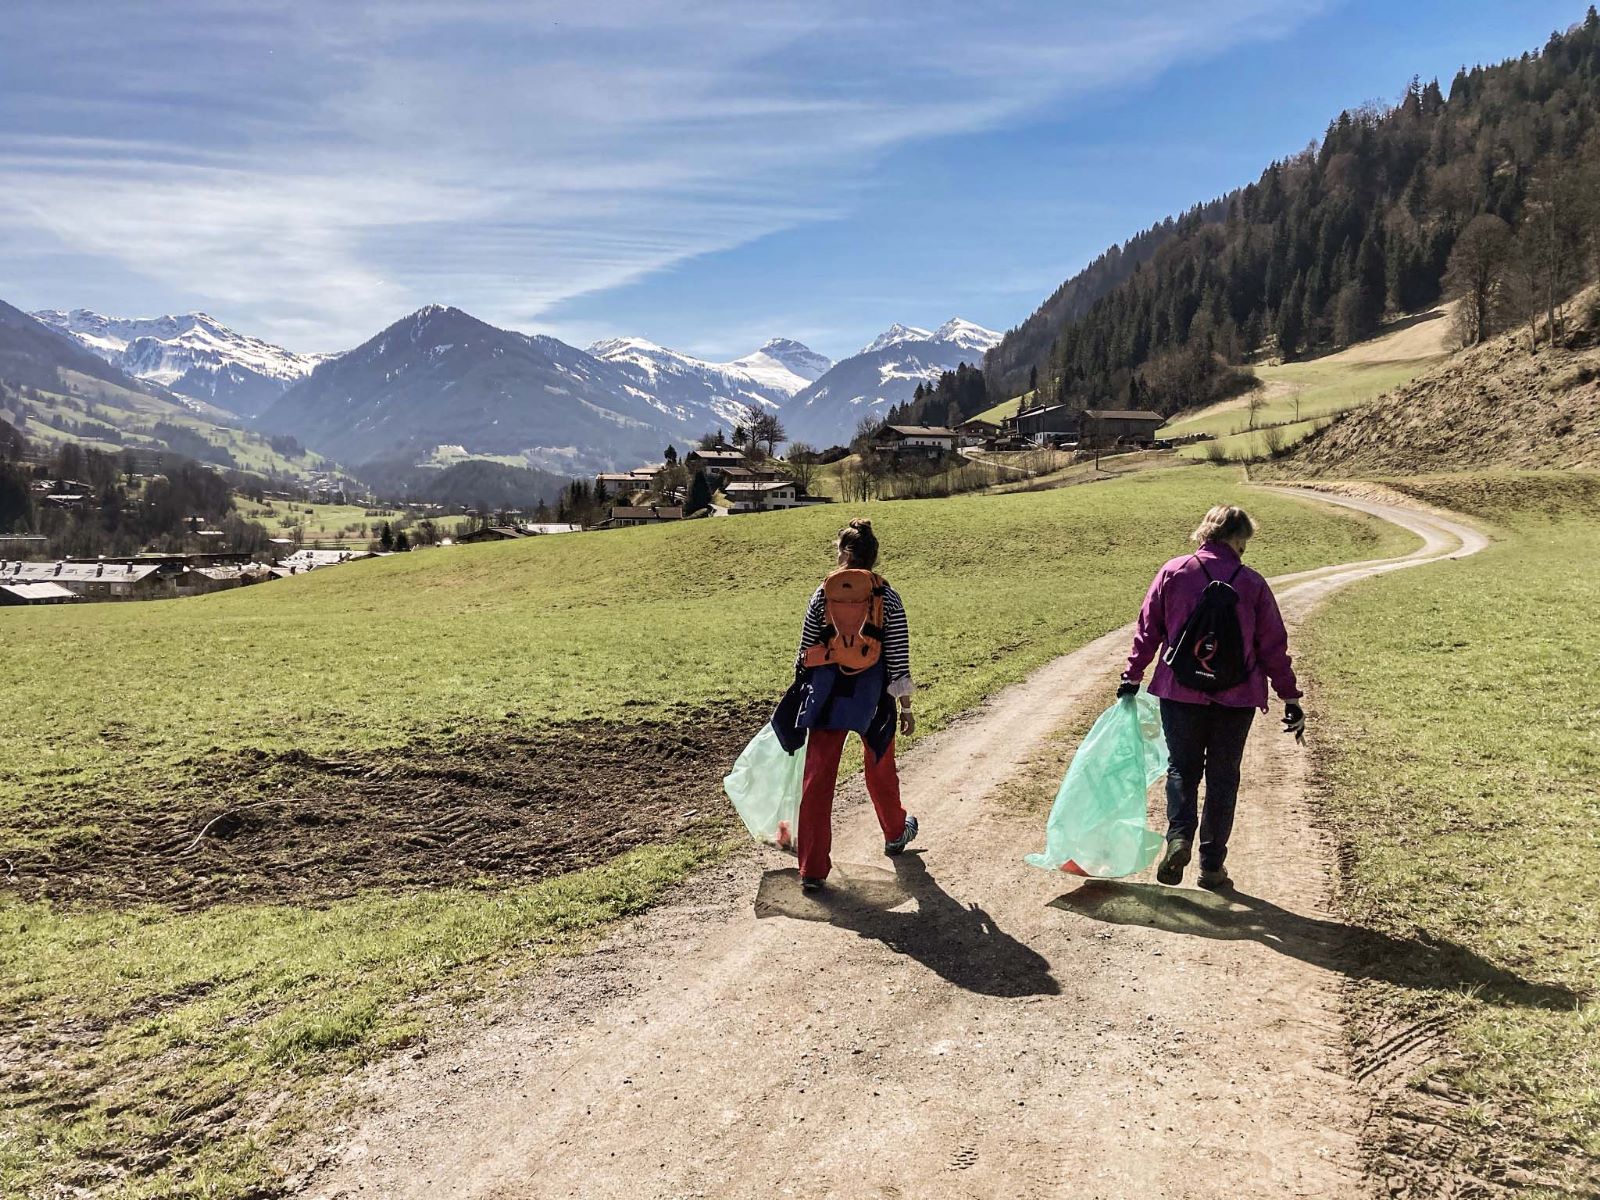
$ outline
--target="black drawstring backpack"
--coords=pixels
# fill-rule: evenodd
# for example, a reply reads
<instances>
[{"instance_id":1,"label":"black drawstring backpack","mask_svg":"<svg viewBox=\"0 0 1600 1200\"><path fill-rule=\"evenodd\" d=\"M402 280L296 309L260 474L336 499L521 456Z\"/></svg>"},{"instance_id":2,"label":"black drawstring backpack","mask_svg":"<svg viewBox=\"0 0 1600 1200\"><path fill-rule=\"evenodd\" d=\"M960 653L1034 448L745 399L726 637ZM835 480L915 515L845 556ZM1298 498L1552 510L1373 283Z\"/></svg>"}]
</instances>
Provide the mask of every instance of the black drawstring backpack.
<instances>
[{"instance_id":1,"label":"black drawstring backpack","mask_svg":"<svg viewBox=\"0 0 1600 1200\"><path fill-rule=\"evenodd\" d=\"M1189 688L1208 693L1224 691L1244 681L1250 672L1237 611L1239 597L1232 585L1243 565L1239 565L1226 582L1212 578L1203 560L1194 556L1209 581L1195 609L1184 624L1175 643L1168 647L1163 659L1178 682Z\"/></svg>"}]
</instances>

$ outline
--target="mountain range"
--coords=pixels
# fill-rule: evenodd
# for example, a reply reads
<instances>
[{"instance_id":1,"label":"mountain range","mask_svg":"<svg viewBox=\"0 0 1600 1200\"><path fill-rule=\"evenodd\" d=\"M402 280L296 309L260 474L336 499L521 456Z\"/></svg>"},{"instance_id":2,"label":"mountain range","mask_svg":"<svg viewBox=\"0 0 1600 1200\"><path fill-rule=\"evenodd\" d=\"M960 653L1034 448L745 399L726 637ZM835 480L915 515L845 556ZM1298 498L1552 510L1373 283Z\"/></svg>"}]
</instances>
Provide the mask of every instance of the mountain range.
<instances>
[{"instance_id":1,"label":"mountain range","mask_svg":"<svg viewBox=\"0 0 1600 1200\"><path fill-rule=\"evenodd\" d=\"M70 335L0 301L0 417L31 441L50 443L70 440L108 451L129 450L174 452L212 465L307 476L324 471L327 465L290 438L273 438L245 428L238 418L202 400L176 393L157 383L134 378Z\"/></svg>"},{"instance_id":2,"label":"mountain range","mask_svg":"<svg viewBox=\"0 0 1600 1200\"><path fill-rule=\"evenodd\" d=\"M351 467L475 458L571 474L658 460L668 442L686 443L709 431L730 433L752 407L779 414L793 439L825 445L846 441L863 413L881 413L963 361L976 365L1000 335L956 318L933 331L895 323L856 354L837 363L792 339L774 338L750 353L727 362L712 362L635 337L612 338L580 350L556 339L497 328L455 308L429 304L342 355L304 355L231 329L202 312L139 319L108 316L86 309L40 311L31 315L65 345L81 349L73 369L108 370L121 385L218 420L288 438Z\"/></svg>"},{"instance_id":3,"label":"mountain range","mask_svg":"<svg viewBox=\"0 0 1600 1200\"><path fill-rule=\"evenodd\" d=\"M781 416L790 439L824 446L847 441L862 416L880 416L893 406L911 399L918 383L931 383L963 362L979 367L986 351L1000 342L1002 335L954 317L933 331L895 324L855 354L835 364L782 408Z\"/></svg>"},{"instance_id":4,"label":"mountain range","mask_svg":"<svg viewBox=\"0 0 1600 1200\"><path fill-rule=\"evenodd\" d=\"M249 418L269 405L294 383L309 373L325 356L301 355L260 339L238 333L202 312L146 318L111 318L86 308L68 311L45 310L32 313L36 319L75 338L81 345L128 375Z\"/></svg>"}]
</instances>

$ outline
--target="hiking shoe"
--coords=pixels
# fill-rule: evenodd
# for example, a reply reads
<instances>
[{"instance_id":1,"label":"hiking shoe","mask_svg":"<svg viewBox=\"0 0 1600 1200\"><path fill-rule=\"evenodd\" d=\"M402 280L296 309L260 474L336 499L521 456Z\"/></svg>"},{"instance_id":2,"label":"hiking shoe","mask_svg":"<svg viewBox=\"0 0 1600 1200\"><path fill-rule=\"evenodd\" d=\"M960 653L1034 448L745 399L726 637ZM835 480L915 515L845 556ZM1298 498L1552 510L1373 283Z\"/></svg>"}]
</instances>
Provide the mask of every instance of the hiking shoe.
<instances>
[{"instance_id":1,"label":"hiking shoe","mask_svg":"<svg viewBox=\"0 0 1600 1200\"><path fill-rule=\"evenodd\" d=\"M915 838L918 832L918 822L916 817L907 815L902 835L898 839L885 842L884 852L886 856L894 857L900 855Z\"/></svg>"},{"instance_id":2,"label":"hiking shoe","mask_svg":"<svg viewBox=\"0 0 1600 1200\"><path fill-rule=\"evenodd\" d=\"M1230 890L1234 883L1224 867L1219 867L1213 870L1202 869L1198 879L1198 885L1202 888L1214 891Z\"/></svg>"},{"instance_id":3,"label":"hiking shoe","mask_svg":"<svg viewBox=\"0 0 1600 1200\"><path fill-rule=\"evenodd\" d=\"M800 882L802 891L808 893L814 893L823 889L824 885L824 879L820 877L816 877L800 876Z\"/></svg>"},{"instance_id":4,"label":"hiking shoe","mask_svg":"<svg viewBox=\"0 0 1600 1200\"><path fill-rule=\"evenodd\" d=\"M1157 881L1165 885L1174 886L1182 882L1184 870L1191 861L1191 844L1188 838L1175 838L1168 842L1167 849L1157 869Z\"/></svg>"}]
</instances>

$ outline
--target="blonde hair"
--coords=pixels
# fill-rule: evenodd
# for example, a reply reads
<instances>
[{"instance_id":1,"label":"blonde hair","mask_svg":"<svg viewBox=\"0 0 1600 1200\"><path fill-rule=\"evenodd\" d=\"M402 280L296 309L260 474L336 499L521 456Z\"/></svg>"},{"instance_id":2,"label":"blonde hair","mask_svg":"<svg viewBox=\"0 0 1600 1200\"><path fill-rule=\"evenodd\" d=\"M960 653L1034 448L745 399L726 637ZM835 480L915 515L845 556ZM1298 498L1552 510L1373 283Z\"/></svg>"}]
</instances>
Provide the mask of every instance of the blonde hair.
<instances>
[{"instance_id":1,"label":"blonde hair","mask_svg":"<svg viewBox=\"0 0 1600 1200\"><path fill-rule=\"evenodd\" d=\"M1191 541L1202 545L1211 541L1225 541L1241 537L1247 539L1256 533L1256 525L1252 518L1241 508L1228 505L1216 505L1210 509L1190 536Z\"/></svg>"},{"instance_id":2,"label":"blonde hair","mask_svg":"<svg viewBox=\"0 0 1600 1200\"><path fill-rule=\"evenodd\" d=\"M838 535L839 549L848 556L853 566L859 569L871 570L875 565L879 550L878 541L873 531L871 519L853 519Z\"/></svg>"}]
</instances>

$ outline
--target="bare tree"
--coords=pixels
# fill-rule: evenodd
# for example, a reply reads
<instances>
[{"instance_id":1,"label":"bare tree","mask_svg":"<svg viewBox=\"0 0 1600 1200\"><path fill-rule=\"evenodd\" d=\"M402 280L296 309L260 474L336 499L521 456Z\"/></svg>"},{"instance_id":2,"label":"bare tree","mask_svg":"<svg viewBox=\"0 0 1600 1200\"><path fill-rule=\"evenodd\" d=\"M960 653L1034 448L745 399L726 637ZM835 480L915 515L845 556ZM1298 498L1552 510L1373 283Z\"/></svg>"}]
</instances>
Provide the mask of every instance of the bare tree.
<instances>
[{"instance_id":1,"label":"bare tree","mask_svg":"<svg viewBox=\"0 0 1600 1200\"><path fill-rule=\"evenodd\" d=\"M1444 281L1447 296L1461 300L1456 319L1463 347L1477 346L1491 335L1494 315L1501 301L1506 267L1510 257L1511 233L1506 223L1497 216L1485 213L1474 218L1460 234L1449 257Z\"/></svg>"},{"instance_id":2,"label":"bare tree","mask_svg":"<svg viewBox=\"0 0 1600 1200\"><path fill-rule=\"evenodd\" d=\"M841 496L843 500L864 502L872 499L879 494L880 480L865 462L845 460L840 463Z\"/></svg>"},{"instance_id":3,"label":"bare tree","mask_svg":"<svg viewBox=\"0 0 1600 1200\"><path fill-rule=\"evenodd\" d=\"M880 416L868 413L858 418L849 444L851 449L857 453L864 453L875 437L878 431L885 423Z\"/></svg>"},{"instance_id":4,"label":"bare tree","mask_svg":"<svg viewBox=\"0 0 1600 1200\"><path fill-rule=\"evenodd\" d=\"M787 435L779 417L775 413L751 406L747 410L747 418L745 425L751 442L758 444L765 443L769 457L773 454L777 444L787 440Z\"/></svg>"},{"instance_id":5,"label":"bare tree","mask_svg":"<svg viewBox=\"0 0 1600 1200\"><path fill-rule=\"evenodd\" d=\"M1553 345L1561 331L1561 304L1584 284L1594 237L1595 204L1593 195L1597 182L1594 172L1565 164L1553 172L1535 178L1530 185L1522 221L1517 232L1513 256L1514 301L1518 316L1526 316L1530 324L1530 349L1537 346L1537 311L1544 310L1548 342Z\"/></svg>"},{"instance_id":6,"label":"bare tree","mask_svg":"<svg viewBox=\"0 0 1600 1200\"><path fill-rule=\"evenodd\" d=\"M1251 391L1247 399L1248 428L1254 430L1262 412L1268 404L1265 389L1258 386Z\"/></svg>"},{"instance_id":7,"label":"bare tree","mask_svg":"<svg viewBox=\"0 0 1600 1200\"><path fill-rule=\"evenodd\" d=\"M814 448L804 442L792 442L788 449L788 473L802 492L809 492L818 472L818 465Z\"/></svg>"}]
</instances>

